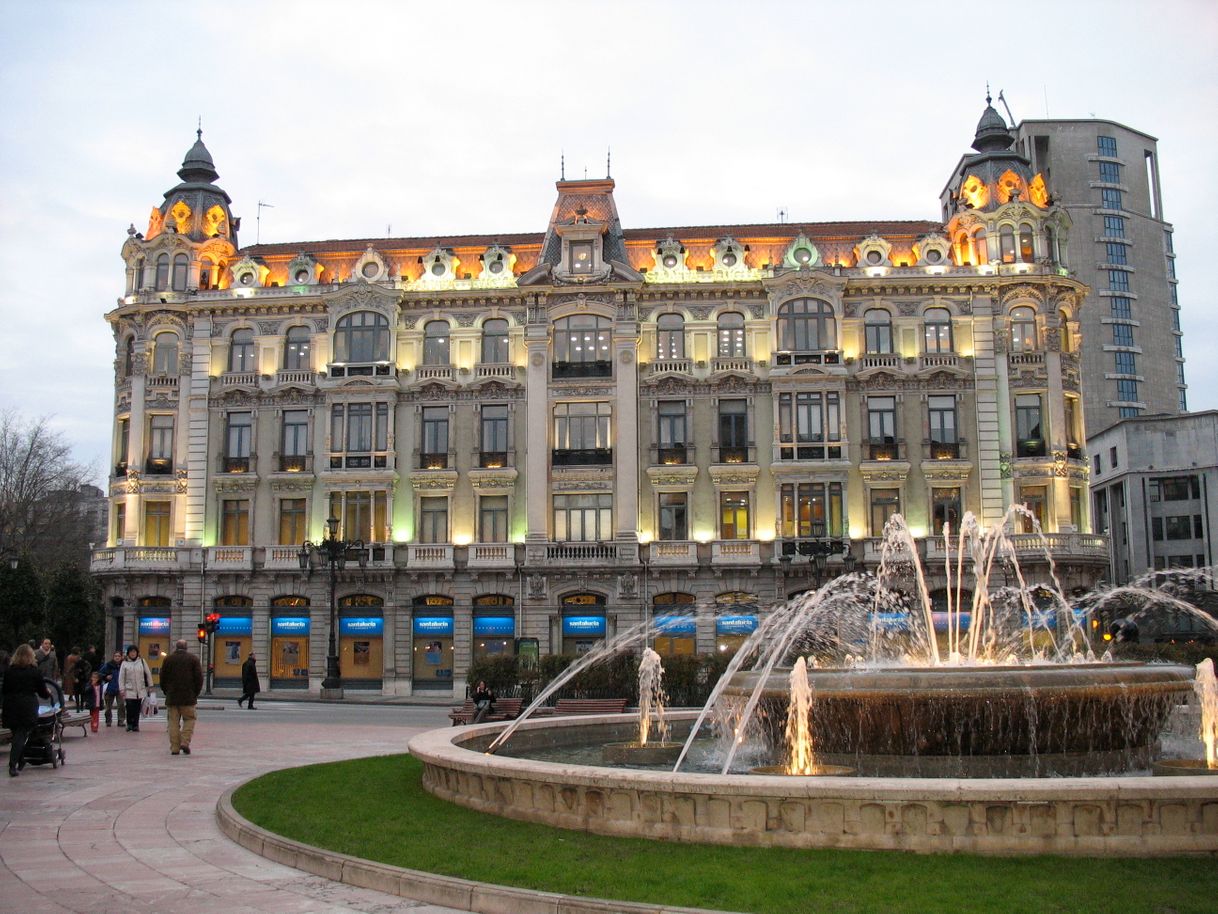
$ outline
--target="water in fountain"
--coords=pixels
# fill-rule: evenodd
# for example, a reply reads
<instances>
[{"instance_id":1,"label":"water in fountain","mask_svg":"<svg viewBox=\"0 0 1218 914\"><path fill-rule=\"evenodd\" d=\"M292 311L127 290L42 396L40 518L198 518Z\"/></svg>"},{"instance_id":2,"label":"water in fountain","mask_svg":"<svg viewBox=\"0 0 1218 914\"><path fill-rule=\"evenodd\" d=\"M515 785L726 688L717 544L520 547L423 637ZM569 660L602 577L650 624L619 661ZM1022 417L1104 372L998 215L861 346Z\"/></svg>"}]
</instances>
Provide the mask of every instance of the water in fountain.
<instances>
[{"instance_id":1,"label":"water in fountain","mask_svg":"<svg viewBox=\"0 0 1218 914\"><path fill-rule=\"evenodd\" d=\"M666 743L669 729L664 716L666 697L662 685L663 671L661 656L649 646L644 651L640 664L638 677L639 691L639 745L647 745L652 736L653 729L658 743Z\"/></svg>"},{"instance_id":2,"label":"water in fountain","mask_svg":"<svg viewBox=\"0 0 1218 914\"><path fill-rule=\"evenodd\" d=\"M1206 766L1211 769L1218 768L1218 680L1215 676L1214 662L1210 657L1197 664L1197 674L1194 683L1194 689L1199 700L1201 708L1201 728L1200 737L1205 746Z\"/></svg>"},{"instance_id":3,"label":"water in fountain","mask_svg":"<svg viewBox=\"0 0 1218 914\"><path fill-rule=\"evenodd\" d=\"M806 659L802 656L797 659L789 677L790 691L786 729L786 737L790 755L787 765L787 773L791 775L811 775L815 773L814 748L811 727L812 688L809 682Z\"/></svg>"}]
</instances>

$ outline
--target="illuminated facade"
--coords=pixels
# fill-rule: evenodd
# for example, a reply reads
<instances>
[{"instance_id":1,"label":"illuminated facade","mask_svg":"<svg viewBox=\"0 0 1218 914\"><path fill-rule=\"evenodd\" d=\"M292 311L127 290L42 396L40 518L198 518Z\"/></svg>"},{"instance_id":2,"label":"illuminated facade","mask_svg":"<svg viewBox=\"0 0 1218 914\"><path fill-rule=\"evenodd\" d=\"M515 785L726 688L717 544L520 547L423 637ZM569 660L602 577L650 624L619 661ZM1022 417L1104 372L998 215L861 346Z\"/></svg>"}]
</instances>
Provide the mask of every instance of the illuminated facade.
<instances>
[{"instance_id":1,"label":"illuminated facade","mask_svg":"<svg viewBox=\"0 0 1218 914\"><path fill-rule=\"evenodd\" d=\"M541 652L579 652L649 616L666 616L661 651L708 651L737 644L768 605L846 567L875 568L882 525L893 512L905 514L932 563L943 547L932 535L970 510L988 525L1014 500L1030 506L1057 549L1058 573L1068 591L1105 575L1106 543L1089 532L1077 328L1086 287L1067 274L1068 221L990 107L954 180L960 202L946 221L893 221L622 229L610 179L563 181L544 233L236 246L237 223L200 139L142 237L133 230L123 250L128 288L109 318L118 351L110 540L92 559L110 599L116 641L166 629L192 634L202 612L218 607L217 676L236 674L226 661L253 648L270 659L272 687L319 688L329 624L328 576L299 569L300 542L320 540L331 515L345 538L363 540L366 569L349 565L337 585L344 683L399 695L432 689L461 693L470 658L512 650L514 638L536 639ZM1031 535L1016 539L1031 564L1038 550Z\"/></svg>"}]
</instances>

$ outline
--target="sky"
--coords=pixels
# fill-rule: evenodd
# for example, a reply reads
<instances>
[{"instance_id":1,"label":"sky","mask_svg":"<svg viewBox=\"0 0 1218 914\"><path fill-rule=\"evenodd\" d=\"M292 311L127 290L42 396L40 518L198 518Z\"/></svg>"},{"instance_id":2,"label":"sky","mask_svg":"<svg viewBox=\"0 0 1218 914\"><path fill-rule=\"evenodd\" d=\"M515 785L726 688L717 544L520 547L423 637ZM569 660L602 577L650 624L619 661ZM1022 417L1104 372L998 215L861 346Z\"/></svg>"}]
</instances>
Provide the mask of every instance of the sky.
<instances>
[{"instance_id":1,"label":"sky","mask_svg":"<svg viewBox=\"0 0 1218 914\"><path fill-rule=\"evenodd\" d=\"M988 84L1003 92L1015 119L1096 117L1116 121L1158 137L1165 218L1174 225L1190 409L1218 409L1218 294L1204 272L1210 248L1203 229L1218 208L1218 1L1030 0L1008 5L790 2L578 2L529 0L440 4L373 0L185 3L3 0L0 64L0 408L48 419L101 480L110 457L115 343L104 317L125 289L120 251L129 223L144 232L150 210L173 185L198 123L241 223L241 244L364 237L544 231L563 155L568 178L602 177L610 147L618 208L625 227L773 222L782 208L790 221L939 219L938 195L972 139Z\"/></svg>"}]
</instances>

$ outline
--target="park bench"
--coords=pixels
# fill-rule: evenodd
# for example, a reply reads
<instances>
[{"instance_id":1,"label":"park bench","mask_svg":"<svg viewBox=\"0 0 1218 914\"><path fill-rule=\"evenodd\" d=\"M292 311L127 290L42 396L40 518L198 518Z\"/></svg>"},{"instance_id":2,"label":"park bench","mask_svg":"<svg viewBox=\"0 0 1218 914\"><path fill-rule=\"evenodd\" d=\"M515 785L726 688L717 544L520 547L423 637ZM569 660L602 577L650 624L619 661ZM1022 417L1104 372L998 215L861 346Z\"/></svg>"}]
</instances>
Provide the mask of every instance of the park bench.
<instances>
[{"instance_id":1,"label":"park bench","mask_svg":"<svg viewBox=\"0 0 1218 914\"><path fill-rule=\"evenodd\" d=\"M484 717L482 722L504 721L514 719L520 715L522 703L521 698L502 698L494 701L490 712ZM478 711L472 698L466 698L462 706L451 710L448 715L454 726L461 724L469 724Z\"/></svg>"},{"instance_id":2,"label":"park bench","mask_svg":"<svg viewBox=\"0 0 1218 914\"><path fill-rule=\"evenodd\" d=\"M624 713L628 700L624 698L590 699L581 699L559 698L554 707L552 713L556 715L605 714Z\"/></svg>"},{"instance_id":3,"label":"park bench","mask_svg":"<svg viewBox=\"0 0 1218 914\"><path fill-rule=\"evenodd\" d=\"M87 738L90 724L90 712L86 711L78 712L73 712L65 710L59 712L57 720L57 725L59 732L58 736L62 737L63 731L67 729L79 726L84 736Z\"/></svg>"}]
</instances>

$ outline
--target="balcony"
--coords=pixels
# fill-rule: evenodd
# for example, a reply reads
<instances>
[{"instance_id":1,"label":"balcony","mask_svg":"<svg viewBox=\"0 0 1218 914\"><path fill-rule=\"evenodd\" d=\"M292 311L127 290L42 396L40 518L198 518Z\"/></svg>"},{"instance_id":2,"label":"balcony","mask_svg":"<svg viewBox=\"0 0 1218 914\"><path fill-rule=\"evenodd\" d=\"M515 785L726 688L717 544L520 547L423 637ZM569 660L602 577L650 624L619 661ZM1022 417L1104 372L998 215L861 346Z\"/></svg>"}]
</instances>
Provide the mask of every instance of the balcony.
<instances>
[{"instance_id":1,"label":"balcony","mask_svg":"<svg viewBox=\"0 0 1218 914\"><path fill-rule=\"evenodd\" d=\"M730 565L735 566L760 566L761 562L760 553L760 543L755 540L719 540L711 542L711 566L718 566Z\"/></svg>"},{"instance_id":2,"label":"balcony","mask_svg":"<svg viewBox=\"0 0 1218 914\"><path fill-rule=\"evenodd\" d=\"M454 569L454 547L450 544L407 544L407 569L413 571L436 570L446 571Z\"/></svg>"},{"instance_id":3,"label":"balcony","mask_svg":"<svg viewBox=\"0 0 1218 914\"><path fill-rule=\"evenodd\" d=\"M689 464L694 462L694 446L682 444L670 444L651 448L651 466L672 466Z\"/></svg>"},{"instance_id":4,"label":"balcony","mask_svg":"<svg viewBox=\"0 0 1218 914\"><path fill-rule=\"evenodd\" d=\"M841 441L829 442L807 442L793 443L786 441L780 441L778 447L778 460L783 461L817 461L842 459L844 446Z\"/></svg>"},{"instance_id":5,"label":"balcony","mask_svg":"<svg viewBox=\"0 0 1218 914\"><path fill-rule=\"evenodd\" d=\"M876 369L881 368L893 370L902 370L903 358L899 353L866 353L859 356L858 363L860 370Z\"/></svg>"},{"instance_id":6,"label":"balcony","mask_svg":"<svg viewBox=\"0 0 1218 914\"><path fill-rule=\"evenodd\" d=\"M333 378L356 377L377 377L390 378L396 376L396 366L387 361L381 361L372 363L357 364L339 363L332 363L328 366L329 376Z\"/></svg>"},{"instance_id":7,"label":"balcony","mask_svg":"<svg viewBox=\"0 0 1218 914\"><path fill-rule=\"evenodd\" d=\"M418 457L418 468L424 470L437 470L448 469L451 462L449 452L421 452Z\"/></svg>"},{"instance_id":8,"label":"balcony","mask_svg":"<svg viewBox=\"0 0 1218 914\"><path fill-rule=\"evenodd\" d=\"M263 567L268 570L300 571L298 555L300 550L300 545L278 545L266 547Z\"/></svg>"},{"instance_id":9,"label":"balcony","mask_svg":"<svg viewBox=\"0 0 1218 914\"><path fill-rule=\"evenodd\" d=\"M276 386L295 385L316 386L316 374L313 370L295 369L281 369L276 372L275 382Z\"/></svg>"},{"instance_id":10,"label":"balcony","mask_svg":"<svg viewBox=\"0 0 1218 914\"><path fill-rule=\"evenodd\" d=\"M276 461L277 471L283 473L311 473L313 468L312 455L288 455L278 454Z\"/></svg>"},{"instance_id":11,"label":"balcony","mask_svg":"<svg viewBox=\"0 0 1218 914\"><path fill-rule=\"evenodd\" d=\"M478 467L486 469L499 469L513 466L514 453L509 451L480 451L478 454Z\"/></svg>"},{"instance_id":12,"label":"balcony","mask_svg":"<svg viewBox=\"0 0 1218 914\"><path fill-rule=\"evenodd\" d=\"M414 368L414 376L417 381L437 380L452 381L454 378L454 368L450 365L421 365Z\"/></svg>"},{"instance_id":13,"label":"balcony","mask_svg":"<svg viewBox=\"0 0 1218 914\"><path fill-rule=\"evenodd\" d=\"M651 567L679 567L698 566L698 544L693 541L657 541L651 543L646 547L649 551L649 560Z\"/></svg>"},{"instance_id":14,"label":"balcony","mask_svg":"<svg viewBox=\"0 0 1218 914\"><path fill-rule=\"evenodd\" d=\"M252 458L248 456L240 457L234 457L220 456L218 463L218 472L226 474L242 474L250 472L252 467Z\"/></svg>"},{"instance_id":15,"label":"balcony","mask_svg":"<svg viewBox=\"0 0 1218 914\"><path fill-rule=\"evenodd\" d=\"M692 360L682 358L678 359L658 359L650 363L647 367L647 371L650 376L654 376L662 374L675 373L688 375L692 373Z\"/></svg>"},{"instance_id":16,"label":"balcony","mask_svg":"<svg viewBox=\"0 0 1218 914\"><path fill-rule=\"evenodd\" d=\"M113 468L113 477L116 478L126 477L128 468L128 463L124 460L116 463Z\"/></svg>"},{"instance_id":17,"label":"balcony","mask_svg":"<svg viewBox=\"0 0 1218 914\"><path fill-rule=\"evenodd\" d=\"M611 465L613 461L613 450L609 448L595 448L591 449L552 449L552 466L557 467L586 466L598 466Z\"/></svg>"},{"instance_id":18,"label":"balcony","mask_svg":"<svg viewBox=\"0 0 1218 914\"><path fill-rule=\"evenodd\" d=\"M922 353L919 358L919 370L935 369L942 368L955 368L959 367L960 357L954 353Z\"/></svg>"},{"instance_id":19,"label":"balcony","mask_svg":"<svg viewBox=\"0 0 1218 914\"><path fill-rule=\"evenodd\" d=\"M252 570L252 548L248 546L216 546L207 549L207 567L209 571L245 571Z\"/></svg>"},{"instance_id":20,"label":"balcony","mask_svg":"<svg viewBox=\"0 0 1218 914\"><path fill-rule=\"evenodd\" d=\"M560 565L568 563L585 564L616 564L619 558L618 545L611 543L579 542L563 542L545 544L543 563L549 565ZM534 551L530 550L530 560Z\"/></svg>"},{"instance_id":21,"label":"balcony","mask_svg":"<svg viewBox=\"0 0 1218 914\"><path fill-rule=\"evenodd\" d=\"M711 370L713 373L728 372L737 372L752 373L754 368L752 360L745 357L714 357L711 362Z\"/></svg>"},{"instance_id":22,"label":"balcony","mask_svg":"<svg viewBox=\"0 0 1218 914\"><path fill-rule=\"evenodd\" d=\"M803 365L841 365L842 358L840 350L815 350L811 351L781 351L774 354L774 365L782 367L791 367Z\"/></svg>"},{"instance_id":23,"label":"balcony","mask_svg":"<svg viewBox=\"0 0 1218 914\"><path fill-rule=\"evenodd\" d=\"M904 441L891 437L867 438L863 444L863 459L874 461L891 461L904 459Z\"/></svg>"},{"instance_id":24,"label":"balcony","mask_svg":"<svg viewBox=\"0 0 1218 914\"><path fill-rule=\"evenodd\" d=\"M1045 363L1045 356L1044 352L1038 351L1013 351L1009 353L1009 365L1014 366L1037 367L1044 367Z\"/></svg>"},{"instance_id":25,"label":"balcony","mask_svg":"<svg viewBox=\"0 0 1218 914\"><path fill-rule=\"evenodd\" d=\"M554 362L552 368L552 376L554 380L601 378L607 379L612 378L612 363L608 360L592 360L590 361L568 362Z\"/></svg>"},{"instance_id":26,"label":"balcony","mask_svg":"<svg viewBox=\"0 0 1218 914\"><path fill-rule=\"evenodd\" d=\"M146 378L145 389L154 390L177 390L179 383L179 379L177 375L151 375Z\"/></svg>"},{"instance_id":27,"label":"balcony","mask_svg":"<svg viewBox=\"0 0 1218 914\"><path fill-rule=\"evenodd\" d=\"M467 568L474 569L513 570L515 566L515 546L511 543L473 543L468 546Z\"/></svg>"},{"instance_id":28,"label":"balcony","mask_svg":"<svg viewBox=\"0 0 1218 914\"><path fill-rule=\"evenodd\" d=\"M330 454L329 465L330 470L353 469L385 469L388 465L388 453L374 453L372 454Z\"/></svg>"},{"instance_id":29,"label":"balcony","mask_svg":"<svg viewBox=\"0 0 1218 914\"><path fill-rule=\"evenodd\" d=\"M173 471L173 462L172 458L162 457L151 457L146 460L145 469L145 475L172 475Z\"/></svg>"},{"instance_id":30,"label":"balcony","mask_svg":"<svg viewBox=\"0 0 1218 914\"><path fill-rule=\"evenodd\" d=\"M90 572L103 573L121 571L141 571L172 570L187 569L191 567L191 549L175 547L120 546L94 549L90 557Z\"/></svg>"},{"instance_id":31,"label":"balcony","mask_svg":"<svg viewBox=\"0 0 1218 914\"><path fill-rule=\"evenodd\" d=\"M1066 450L1066 455L1068 459L1077 460L1086 460L1086 455L1082 446L1077 443L1067 443Z\"/></svg>"},{"instance_id":32,"label":"balcony","mask_svg":"<svg viewBox=\"0 0 1218 914\"><path fill-rule=\"evenodd\" d=\"M496 378L508 380L514 379L516 370L514 365L507 363L478 363L475 367L475 376L477 379L492 378Z\"/></svg>"},{"instance_id":33,"label":"balcony","mask_svg":"<svg viewBox=\"0 0 1218 914\"><path fill-rule=\"evenodd\" d=\"M1037 458L1046 456L1046 445L1044 440L1040 438L1019 439L1016 444L1016 452L1015 456L1018 458Z\"/></svg>"},{"instance_id":34,"label":"balcony","mask_svg":"<svg viewBox=\"0 0 1218 914\"><path fill-rule=\"evenodd\" d=\"M964 441L940 441L928 440L923 442L923 459L930 461L943 461L964 460L968 458Z\"/></svg>"},{"instance_id":35,"label":"balcony","mask_svg":"<svg viewBox=\"0 0 1218 914\"><path fill-rule=\"evenodd\" d=\"M755 446L722 445L712 448L712 462L719 464L751 464L756 462Z\"/></svg>"},{"instance_id":36,"label":"balcony","mask_svg":"<svg viewBox=\"0 0 1218 914\"><path fill-rule=\"evenodd\" d=\"M364 548L367 555L365 568L372 569L394 568L394 548L393 544L386 543L384 544L370 544ZM353 556L358 556L358 553L352 553Z\"/></svg>"},{"instance_id":37,"label":"balcony","mask_svg":"<svg viewBox=\"0 0 1218 914\"><path fill-rule=\"evenodd\" d=\"M221 386L225 388L236 387L258 387L259 379L257 372L226 372L220 378Z\"/></svg>"}]
</instances>

